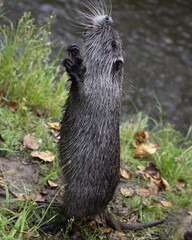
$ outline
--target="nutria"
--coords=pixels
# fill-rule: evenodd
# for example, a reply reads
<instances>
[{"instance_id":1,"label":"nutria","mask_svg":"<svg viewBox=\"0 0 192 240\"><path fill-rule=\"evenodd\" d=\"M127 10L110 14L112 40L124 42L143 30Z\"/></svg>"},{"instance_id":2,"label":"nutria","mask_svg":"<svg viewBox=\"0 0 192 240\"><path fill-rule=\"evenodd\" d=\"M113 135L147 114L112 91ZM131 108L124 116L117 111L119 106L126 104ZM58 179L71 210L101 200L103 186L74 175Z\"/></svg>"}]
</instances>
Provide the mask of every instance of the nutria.
<instances>
[{"instance_id":1,"label":"nutria","mask_svg":"<svg viewBox=\"0 0 192 240\"><path fill-rule=\"evenodd\" d=\"M78 221L89 216L100 216L105 220L107 225L117 230L135 230L158 224L164 222L161 220L152 222L145 224L135 225L122 223L114 219L107 211L107 206L113 196L120 179L120 150L119 127L119 121L122 89L124 60L121 40L118 32L111 17L102 10L95 7L90 14L85 15L88 22L83 36L84 44L81 57L78 45L70 45L67 50L70 58L62 61L70 78L71 86L64 108L64 114L61 123L59 146L59 154L61 166L65 166L62 171L64 178L65 190L63 198L63 212L66 219L73 218Z\"/></svg>"}]
</instances>

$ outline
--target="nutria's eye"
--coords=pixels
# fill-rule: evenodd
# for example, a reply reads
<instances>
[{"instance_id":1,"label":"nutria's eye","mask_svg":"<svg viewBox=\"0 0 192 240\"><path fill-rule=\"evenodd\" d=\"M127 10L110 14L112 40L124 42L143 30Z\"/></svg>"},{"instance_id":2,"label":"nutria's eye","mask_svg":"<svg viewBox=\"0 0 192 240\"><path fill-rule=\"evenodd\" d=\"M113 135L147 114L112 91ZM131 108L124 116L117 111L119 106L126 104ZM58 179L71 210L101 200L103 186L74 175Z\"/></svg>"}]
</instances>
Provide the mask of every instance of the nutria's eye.
<instances>
[{"instance_id":1,"label":"nutria's eye","mask_svg":"<svg viewBox=\"0 0 192 240\"><path fill-rule=\"evenodd\" d=\"M117 44L115 40L114 39L111 43L113 49L116 49L117 48Z\"/></svg>"}]
</instances>

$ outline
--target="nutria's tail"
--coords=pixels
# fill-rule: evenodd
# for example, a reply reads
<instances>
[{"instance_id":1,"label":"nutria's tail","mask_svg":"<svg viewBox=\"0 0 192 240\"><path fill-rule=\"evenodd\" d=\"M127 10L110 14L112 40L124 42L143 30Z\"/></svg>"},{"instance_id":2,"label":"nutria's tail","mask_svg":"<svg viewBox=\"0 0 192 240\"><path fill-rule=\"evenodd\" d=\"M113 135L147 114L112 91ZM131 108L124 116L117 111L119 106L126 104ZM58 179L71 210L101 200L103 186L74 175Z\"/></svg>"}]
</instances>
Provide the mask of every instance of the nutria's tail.
<instances>
[{"instance_id":1,"label":"nutria's tail","mask_svg":"<svg viewBox=\"0 0 192 240\"><path fill-rule=\"evenodd\" d=\"M132 230L140 230L148 227L152 227L162 223L165 221L163 220L157 220L142 224L134 225L136 224L129 224L122 222L121 222L116 219L111 215L108 213L105 220L107 225L108 226L115 230L119 231Z\"/></svg>"}]
</instances>

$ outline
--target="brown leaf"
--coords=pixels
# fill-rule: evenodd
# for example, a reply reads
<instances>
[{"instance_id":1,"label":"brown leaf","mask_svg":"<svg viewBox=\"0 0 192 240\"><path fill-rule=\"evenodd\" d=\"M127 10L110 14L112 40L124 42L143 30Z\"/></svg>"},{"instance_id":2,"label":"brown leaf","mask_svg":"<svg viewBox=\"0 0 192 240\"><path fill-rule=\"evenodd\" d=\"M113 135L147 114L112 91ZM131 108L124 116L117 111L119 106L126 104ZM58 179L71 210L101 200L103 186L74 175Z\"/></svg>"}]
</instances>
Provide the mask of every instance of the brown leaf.
<instances>
[{"instance_id":1,"label":"brown leaf","mask_svg":"<svg viewBox=\"0 0 192 240\"><path fill-rule=\"evenodd\" d=\"M25 199L30 200L35 199L35 201L44 201L44 199L41 194L37 193L33 193L32 195L29 195L17 193L15 194L20 201L25 201Z\"/></svg>"},{"instance_id":2,"label":"brown leaf","mask_svg":"<svg viewBox=\"0 0 192 240\"><path fill-rule=\"evenodd\" d=\"M172 206L171 202L167 201L160 201L160 202L163 206L168 207Z\"/></svg>"},{"instance_id":3,"label":"brown leaf","mask_svg":"<svg viewBox=\"0 0 192 240\"><path fill-rule=\"evenodd\" d=\"M157 151L158 147L157 145L152 143L147 143L149 144L142 144L138 145L134 151L134 157L138 157L141 158L152 155L153 154Z\"/></svg>"},{"instance_id":4,"label":"brown leaf","mask_svg":"<svg viewBox=\"0 0 192 240\"><path fill-rule=\"evenodd\" d=\"M145 173L148 173L151 177L151 175L156 176L156 179L158 174L159 174L159 170L155 164L156 163L150 162L149 162L145 169Z\"/></svg>"},{"instance_id":5,"label":"brown leaf","mask_svg":"<svg viewBox=\"0 0 192 240\"><path fill-rule=\"evenodd\" d=\"M159 189L158 185L153 182L149 183L147 185L151 194L155 195L158 194Z\"/></svg>"},{"instance_id":6,"label":"brown leaf","mask_svg":"<svg viewBox=\"0 0 192 240\"><path fill-rule=\"evenodd\" d=\"M147 197L151 195L148 189L144 188L138 188L135 190L138 195L145 197Z\"/></svg>"},{"instance_id":7,"label":"brown leaf","mask_svg":"<svg viewBox=\"0 0 192 240\"><path fill-rule=\"evenodd\" d=\"M128 205L124 204L123 205L123 206L118 207L118 211L119 213L124 214L128 213L130 208L129 207Z\"/></svg>"},{"instance_id":8,"label":"brown leaf","mask_svg":"<svg viewBox=\"0 0 192 240\"><path fill-rule=\"evenodd\" d=\"M8 105L11 112L17 112L18 106L19 104L16 102L9 102Z\"/></svg>"},{"instance_id":9,"label":"brown leaf","mask_svg":"<svg viewBox=\"0 0 192 240\"><path fill-rule=\"evenodd\" d=\"M48 126L57 130L60 130L60 123L58 122L47 122L47 124Z\"/></svg>"},{"instance_id":10,"label":"brown leaf","mask_svg":"<svg viewBox=\"0 0 192 240\"><path fill-rule=\"evenodd\" d=\"M58 187L58 184L55 183L50 180L48 180L47 183L50 188L54 188Z\"/></svg>"},{"instance_id":11,"label":"brown leaf","mask_svg":"<svg viewBox=\"0 0 192 240\"><path fill-rule=\"evenodd\" d=\"M134 136L133 144L135 148L142 143L147 139L149 138L149 132L145 131L137 131Z\"/></svg>"},{"instance_id":12,"label":"brown leaf","mask_svg":"<svg viewBox=\"0 0 192 240\"><path fill-rule=\"evenodd\" d=\"M142 199L142 204L145 206L150 206L150 204L148 200L146 199Z\"/></svg>"},{"instance_id":13,"label":"brown leaf","mask_svg":"<svg viewBox=\"0 0 192 240\"><path fill-rule=\"evenodd\" d=\"M145 171L146 168L142 165L138 165L140 166L137 166L137 169L141 171Z\"/></svg>"},{"instance_id":14,"label":"brown leaf","mask_svg":"<svg viewBox=\"0 0 192 240\"><path fill-rule=\"evenodd\" d=\"M121 176L125 178L126 179L130 179L132 177L131 173L127 170L123 168L120 168L120 172Z\"/></svg>"},{"instance_id":15,"label":"brown leaf","mask_svg":"<svg viewBox=\"0 0 192 240\"><path fill-rule=\"evenodd\" d=\"M169 183L166 181L168 180L166 180L162 177L161 176L161 181L165 190L169 190L170 188Z\"/></svg>"},{"instance_id":16,"label":"brown leaf","mask_svg":"<svg viewBox=\"0 0 192 240\"><path fill-rule=\"evenodd\" d=\"M24 146L29 148L33 150L37 150L39 148L39 144L37 143L35 139L31 134L27 134L23 139L23 142Z\"/></svg>"},{"instance_id":17,"label":"brown leaf","mask_svg":"<svg viewBox=\"0 0 192 240\"><path fill-rule=\"evenodd\" d=\"M120 188L120 190L121 194L125 197L132 197L134 193L134 190L131 188Z\"/></svg>"},{"instance_id":18,"label":"brown leaf","mask_svg":"<svg viewBox=\"0 0 192 240\"><path fill-rule=\"evenodd\" d=\"M53 153L47 150L43 151L35 151L31 153L31 154L32 157L36 157L41 159L45 161L46 162L52 162L55 158L56 154Z\"/></svg>"},{"instance_id":19,"label":"brown leaf","mask_svg":"<svg viewBox=\"0 0 192 240\"><path fill-rule=\"evenodd\" d=\"M103 227L105 228L102 228L102 232L105 233L109 233L113 231L112 228L107 227Z\"/></svg>"},{"instance_id":20,"label":"brown leaf","mask_svg":"<svg viewBox=\"0 0 192 240\"><path fill-rule=\"evenodd\" d=\"M45 113L46 109L44 108L40 108L42 109L36 109L36 114L39 116L43 116Z\"/></svg>"},{"instance_id":21,"label":"brown leaf","mask_svg":"<svg viewBox=\"0 0 192 240\"><path fill-rule=\"evenodd\" d=\"M21 152L25 150L25 148L22 144L20 147L20 150Z\"/></svg>"},{"instance_id":22,"label":"brown leaf","mask_svg":"<svg viewBox=\"0 0 192 240\"><path fill-rule=\"evenodd\" d=\"M143 171L138 170L134 172L136 173L135 174L137 175L145 178L145 175Z\"/></svg>"},{"instance_id":23,"label":"brown leaf","mask_svg":"<svg viewBox=\"0 0 192 240\"><path fill-rule=\"evenodd\" d=\"M179 179L176 184L176 188L179 190L184 190L182 189L186 187L186 181L183 179Z\"/></svg>"}]
</instances>

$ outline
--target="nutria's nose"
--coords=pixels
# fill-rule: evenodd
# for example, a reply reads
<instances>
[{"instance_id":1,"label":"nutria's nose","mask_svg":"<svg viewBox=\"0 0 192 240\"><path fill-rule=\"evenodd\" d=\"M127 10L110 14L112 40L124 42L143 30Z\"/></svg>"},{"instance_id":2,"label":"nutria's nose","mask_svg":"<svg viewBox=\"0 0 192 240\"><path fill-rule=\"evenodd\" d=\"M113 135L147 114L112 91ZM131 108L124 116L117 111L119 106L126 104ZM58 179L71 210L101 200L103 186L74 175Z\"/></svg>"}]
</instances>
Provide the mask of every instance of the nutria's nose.
<instances>
[{"instance_id":1,"label":"nutria's nose","mask_svg":"<svg viewBox=\"0 0 192 240\"><path fill-rule=\"evenodd\" d=\"M113 21L111 17L107 16L105 16L105 22L111 24L113 23Z\"/></svg>"},{"instance_id":2,"label":"nutria's nose","mask_svg":"<svg viewBox=\"0 0 192 240\"><path fill-rule=\"evenodd\" d=\"M116 60L114 64L115 66L116 71L121 70L123 67L123 60L119 59L120 60Z\"/></svg>"}]
</instances>

